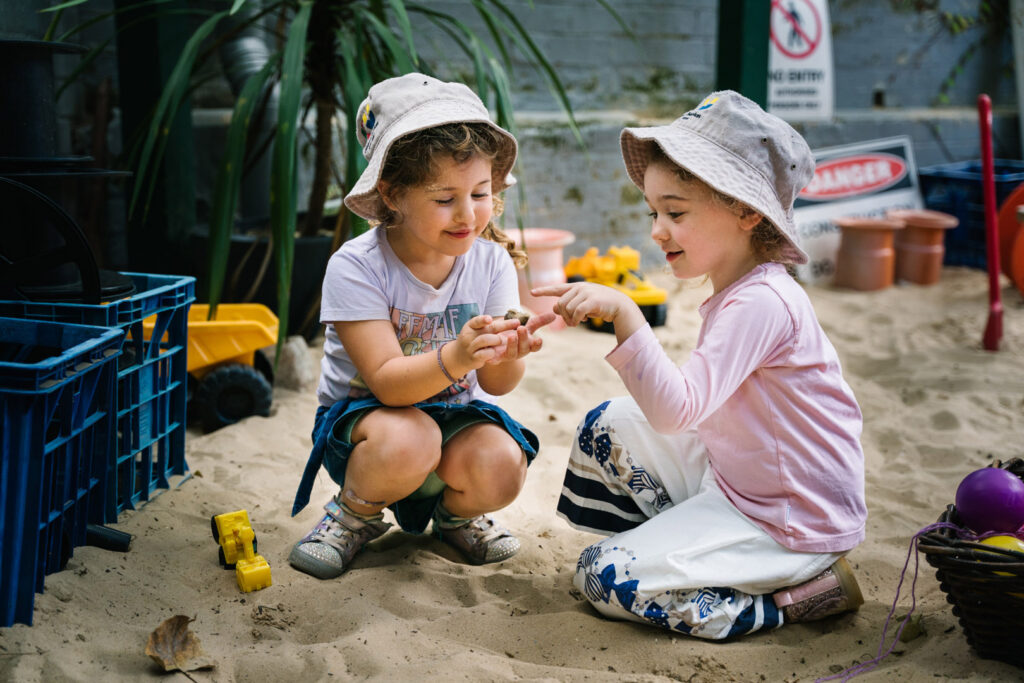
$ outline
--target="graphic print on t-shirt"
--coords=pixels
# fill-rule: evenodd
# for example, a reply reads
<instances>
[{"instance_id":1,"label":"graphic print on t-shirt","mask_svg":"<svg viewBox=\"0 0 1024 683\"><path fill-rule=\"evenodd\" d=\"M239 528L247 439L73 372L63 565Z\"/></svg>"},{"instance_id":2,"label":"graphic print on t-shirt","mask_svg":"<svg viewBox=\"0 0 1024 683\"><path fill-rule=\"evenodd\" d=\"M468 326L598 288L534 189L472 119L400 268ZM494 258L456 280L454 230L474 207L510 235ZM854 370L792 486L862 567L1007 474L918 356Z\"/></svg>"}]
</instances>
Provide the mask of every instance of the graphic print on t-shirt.
<instances>
[{"instance_id":1,"label":"graphic print on t-shirt","mask_svg":"<svg viewBox=\"0 0 1024 683\"><path fill-rule=\"evenodd\" d=\"M391 309L391 321L404 356L411 356L422 353L433 353L437 347L456 338L458 333L469 320L479 314L479 305L475 302L450 305L443 311L428 313L401 310L397 308ZM430 399L430 401L446 401L468 389L464 377ZM358 374L350 381L350 388L365 387L365 383Z\"/></svg>"}]
</instances>

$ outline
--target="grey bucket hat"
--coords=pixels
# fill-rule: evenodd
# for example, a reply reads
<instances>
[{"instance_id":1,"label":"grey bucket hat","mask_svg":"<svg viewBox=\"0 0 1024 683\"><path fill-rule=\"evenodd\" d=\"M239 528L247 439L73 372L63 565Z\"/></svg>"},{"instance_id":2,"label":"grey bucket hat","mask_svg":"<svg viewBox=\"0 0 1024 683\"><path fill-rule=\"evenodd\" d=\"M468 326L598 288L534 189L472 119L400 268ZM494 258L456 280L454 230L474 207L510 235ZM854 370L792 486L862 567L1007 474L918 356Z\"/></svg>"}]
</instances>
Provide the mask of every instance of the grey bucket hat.
<instances>
[{"instance_id":1,"label":"grey bucket hat","mask_svg":"<svg viewBox=\"0 0 1024 683\"><path fill-rule=\"evenodd\" d=\"M783 256L787 262L803 264L809 259L800 246L793 215L793 204L798 194L812 179L815 165L812 153L803 137L782 119L766 112L754 102L732 90L713 92L696 107L668 125L642 128L626 128L621 132L620 143L626 169L631 179L642 191L645 171L649 162L646 141L655 141L670 159L718 191L743 203L767 218L786 238Z\"/></svg>"},{"instance_id":2,"label":"grey bucket hat","mask_svg":"<svg viewBox=\"0 0 1024 683\"><path fill-rule=\"evenodd\" d=\"M357 112L355 121L357 136L369 164L345 198L346 205L355 213L365 218L379 220L385 208L376 188L388 151L395 140L407 134L450 123L486 123L498 132L505 144L494 161L492 169L492 193L500 192L516 182L510 172L516 161L517 145L515 138L492 121L485 105L471 89L460 83L445 82L420 73L412 73L382 81L372 86Z\"/></svg>"}]
</instances>

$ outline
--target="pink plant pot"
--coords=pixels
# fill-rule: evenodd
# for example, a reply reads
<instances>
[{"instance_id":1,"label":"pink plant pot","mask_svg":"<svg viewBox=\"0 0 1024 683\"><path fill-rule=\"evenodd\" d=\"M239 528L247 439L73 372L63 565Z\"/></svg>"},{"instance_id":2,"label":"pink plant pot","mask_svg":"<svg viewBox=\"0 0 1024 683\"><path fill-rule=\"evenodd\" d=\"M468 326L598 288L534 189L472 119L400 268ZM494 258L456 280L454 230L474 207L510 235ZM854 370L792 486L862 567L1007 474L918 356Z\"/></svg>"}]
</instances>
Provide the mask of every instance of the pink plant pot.
<instances>
[{"instance_id":1,"label":"pink plant pot","mask_svg":"<svg viewBox=\"0 0 1024 683\"><path fill-rule=\"evenodd\" d=\"M521 248L524 242L529 261L527 268L518 270L520 299L523 306L535 313L550 312L558 297L535 297L529 293L531 288L548 285L565 283L563 248L575 241L575 234L566 230L547 228L524 228L521 233L517 228L507 232ZM546 328L555 330L564 328L564 322L559 317Z\"/></svg>"}]
</instances>

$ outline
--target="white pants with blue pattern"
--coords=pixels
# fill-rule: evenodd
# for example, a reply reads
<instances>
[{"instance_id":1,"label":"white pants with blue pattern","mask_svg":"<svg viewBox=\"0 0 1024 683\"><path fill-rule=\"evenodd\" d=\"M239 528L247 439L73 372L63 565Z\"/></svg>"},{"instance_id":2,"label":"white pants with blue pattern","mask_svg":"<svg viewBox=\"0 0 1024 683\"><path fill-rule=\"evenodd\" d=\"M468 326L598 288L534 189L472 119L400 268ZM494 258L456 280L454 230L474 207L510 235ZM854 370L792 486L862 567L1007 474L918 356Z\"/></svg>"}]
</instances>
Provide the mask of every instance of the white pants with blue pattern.
<instances>
[{"instance_id":1,"label":"white pants with blue pattern","mask_svg":"<svg viewBox=\"0 0 1024 683\"><path fill-rule=\"evenodd\" d=\"M729 502L717 484L704 448L695 431L669 435L655 433L632 398L624 397L605 402L590 412L578 427L557 512L576 528L609 536L582 551L573 582L599 612L608 617L638 621L708 639L723 639L781 625L782 616L770 593L815 577L842 555L795 552L779 544Z\"/></svg>"}]
</instances>

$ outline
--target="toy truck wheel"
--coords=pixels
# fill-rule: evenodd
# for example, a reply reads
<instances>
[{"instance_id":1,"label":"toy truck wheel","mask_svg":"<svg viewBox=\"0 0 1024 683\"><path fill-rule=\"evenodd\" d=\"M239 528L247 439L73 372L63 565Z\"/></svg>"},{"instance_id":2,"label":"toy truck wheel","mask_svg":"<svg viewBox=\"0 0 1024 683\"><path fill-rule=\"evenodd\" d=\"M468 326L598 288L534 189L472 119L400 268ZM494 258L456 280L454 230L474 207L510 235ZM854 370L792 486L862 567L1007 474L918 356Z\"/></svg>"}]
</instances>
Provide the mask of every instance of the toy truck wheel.
<instances>
[{"instance_id":1,"label":"toy truck wheel","mask_svg":"<svg viewBox=\"0 0 1024 683\"><path fill-rule=\"evenodd\" d=\"M219 543L220 541L219 535L220 536L218 527L216 521L216 515L212 515L210 520L211 526L212 535L215 542Z\"/></svg>"},{"instance_id":2,"label":"toy truck wheel","mask_svg":"<svg viewBox=\"0 0 1024 683\"><path fill-rule=\"evenodd\" d=\"M667 305L663 303L662 304L644 305L640 307L643 314L651 327L662 326L666 323L667 311Z\"/></svg>"},{"instance_id":3,"label":"toy truck wheel","mask_svg":"<svg viewBox=\"0 0 1024 683\"><path fill-rule=\"evenodd\" d=\"M255 352L254 356L253 367L261 373L269 384L273 385L274 381L274 369L272 361L262 350Z\"/></svg>"},{"instance_id":4,"label":"toy truck wheel","mask_svg":"<svg viewBox=\"0 0 1024 683\"><path fill-rule=\"evenodd\" d=\"M235 564L229 564L227 563L223 547L218 547L218 561L222 568L227 569L235 569Z\"/></svg>"},{"instance_id":5,"label":"toy truck wheel","mask_svg":"<svg viewBox=\"0 0 1024 683\"><path fill-rule=\"evenodd\" d=\"M215 369L205 376L199 384L194 398L203 427L207 431L212 431L233 423L252 415L268 416L272 400L272 387L259 371L250 366L238 364L232 364Z\"/></svg>"}]
</instances>

